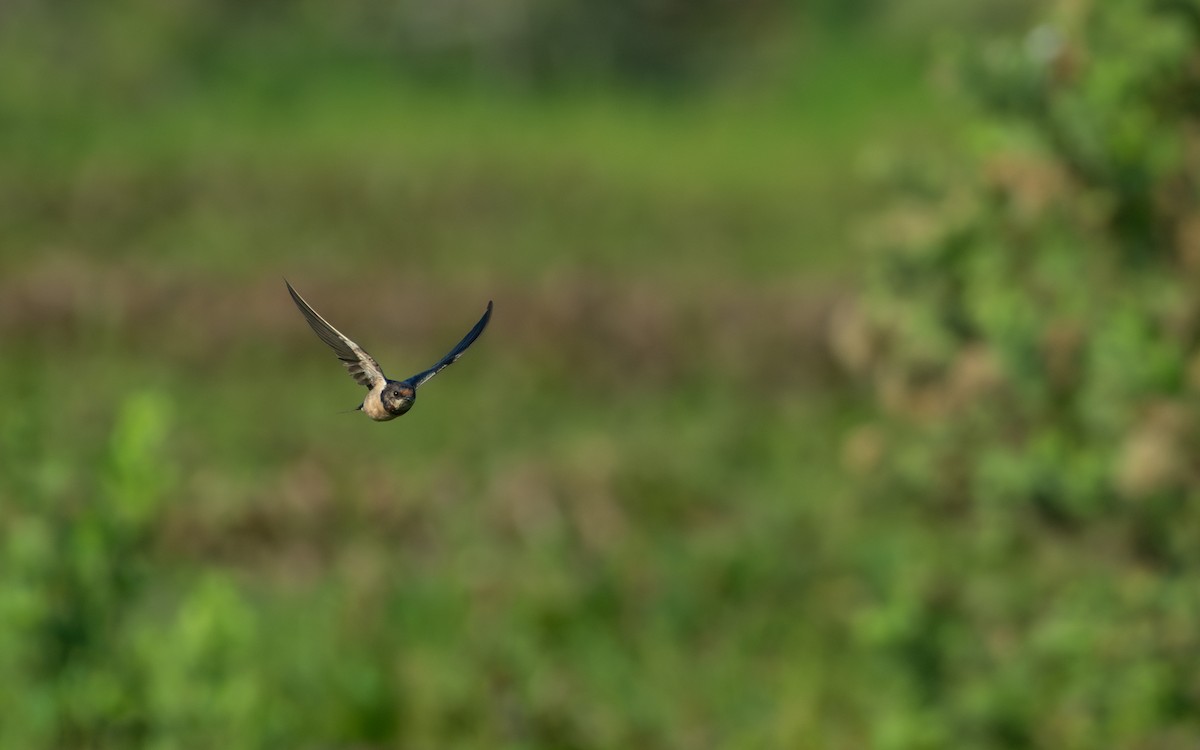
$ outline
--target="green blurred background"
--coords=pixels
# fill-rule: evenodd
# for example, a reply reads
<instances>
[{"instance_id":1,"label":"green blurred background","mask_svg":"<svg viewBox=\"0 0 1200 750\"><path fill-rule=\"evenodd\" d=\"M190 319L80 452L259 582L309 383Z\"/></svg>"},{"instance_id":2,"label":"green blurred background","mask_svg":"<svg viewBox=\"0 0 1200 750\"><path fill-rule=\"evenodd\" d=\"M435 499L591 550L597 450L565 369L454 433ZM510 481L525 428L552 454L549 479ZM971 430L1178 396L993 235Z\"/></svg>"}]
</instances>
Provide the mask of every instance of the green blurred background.
<instances>
[{"instance_id":1,"label":"green blurred background","mask_svg":"<svg viewBox=\"0 0 1200 750\"><path fill-rule=\"evenodd\" d=\"M1200 6L1190 0L1100 2L749 0L234 2L17 0L0 5L0 447L0 740L3 748L1097 748L1193 748L1200 742L1200 433ZM342 413L362 396L290 303L282 276L399 378L430 365L495 300L493 323L465 359L427 386L415 411L385 426Z\"/></svg>"}]
</instances>

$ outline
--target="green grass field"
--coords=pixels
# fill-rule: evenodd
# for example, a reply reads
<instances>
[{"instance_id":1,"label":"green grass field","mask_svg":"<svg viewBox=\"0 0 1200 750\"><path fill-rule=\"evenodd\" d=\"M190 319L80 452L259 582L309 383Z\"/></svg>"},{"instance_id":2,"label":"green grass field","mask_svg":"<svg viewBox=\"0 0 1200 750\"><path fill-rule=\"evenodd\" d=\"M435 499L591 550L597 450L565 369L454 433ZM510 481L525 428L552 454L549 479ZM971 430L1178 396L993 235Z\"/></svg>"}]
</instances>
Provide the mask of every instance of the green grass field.
<instances>
[{"instance_id":1,"label":"green grass field","mask_svg":"<svg viewBox=\"0 0 1200 750\"><path fill-rule=\"evenodd\" d=\"M878 708L874 691L904 691L857 641L864 583L849 572L874 539L840 469L843 434L865 407L829 364L824 345L825 314L860 271L857 225L871 198L864 179L881 152L932 150L956 132L957 119L926 86L924 56L863 34L814 48L784 84L681 98L601 88L546 95L471 87L427 88L372 69L334 69L299 77L290 67L167 92L89 88L82 73L47 92L10 71L0 156L0 377L9 405L0 421L0 674L0 745L16 748L401 747L901 747L916 719ZM431 364L495 300L494 322L466 358L428 385L411 415L382 426L346 413L362 396L292 307L282 277L400 378Z\"/></svg>"}]
</instances>

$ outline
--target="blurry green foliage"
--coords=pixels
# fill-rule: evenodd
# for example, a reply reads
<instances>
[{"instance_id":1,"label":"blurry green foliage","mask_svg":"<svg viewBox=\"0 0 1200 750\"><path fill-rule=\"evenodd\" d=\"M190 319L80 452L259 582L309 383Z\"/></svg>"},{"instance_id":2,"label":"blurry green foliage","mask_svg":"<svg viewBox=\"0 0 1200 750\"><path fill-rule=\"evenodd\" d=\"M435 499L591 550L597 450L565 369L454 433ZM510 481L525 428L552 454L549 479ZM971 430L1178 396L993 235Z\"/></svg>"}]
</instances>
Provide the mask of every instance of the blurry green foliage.
<instances>
[{"instance_id":1,"label":"blurry green foliage","mask_svg":"<svg viewBox=\"0 0 1200 750\"><path fill-rule=\"evenodd\" d=\"M949 17L1012 23L1016 2L822 0L787 9L839 27L764 106L741 87L711 104L615 91L514 97L400 83L494 76L545 91L571 79L685 87L761 51L739 42L774 33L797 47L814 41L775 21L775 3L430 3L21 2L0 8L0 197L0 381L9 400L0 430L0 748L743 747L1110 746L1136 737L1181 746L1194 690L1179 674L1193 647L1194 597L1153 555L1129 565L1130 516L1159 519L1180 541L1177 571L1188 570L1180 492L1129 505L1111 489L1109 457L1095 437L1129 430L1130 392L1181 388L1177 349L1116 276L1129 264L1158 309L1174 315L1181 280L1152 281L1153 253L1135 264L1116 249L1106 190L1073 188L1051 223L997 186L1013 167L1001 159L984 186L953 185L943 206L904 211L899 228L925 236L894 256L876 303L906 334L868 364L889 404L931 421L889 451L877 428L855 433L846 455L859 466L890 458L880 493L857 505L838 482L835 441L853 404L820 376L825 259L847 269L839 232L861 199L847 165L863 140L917 129L935 143L949 127L888 41L854 29L875 16L922 32ZM388 362L440 355L468 298L495 293L498 317L479 347L402 422L379 427L347 414L351 386L288 305L279 273L310 278L322 308ZM995 52L975 74L1011 115L981 122L979 139L1066 169L1014 90L1051 91L1019 47ZM1052 396L1044 379L1040 311L1025 299L1031 277L1056 308L1106 322L1087 351L1066 345ZM947 361L966 390L1002 383L1006 401L984 399L959 422L939 412ZM1085 265L1116 302L1110 311L1076 282ZM1091 383L1086 409L1065 385L1085 364ZM1076 249L1085 231L1107 261L1084 265ZM912 201L939 194L936 182L912 174ZM1153 437L1132 453L1182 460ZM370 327L381 311L403 321L391 335ZM1174 406L1145 413L1150 423L1178 424ZM1027 232L1048 252L1009 254ZM1014 423L1001 442L994 428L997 412ZM1078 426L1045 429L1061 413Z\"/></svg>"},{"instance_id":2,"label":"blurry green foliage","mask_svg":"<svg viewBox=\"0 0 1200 750\"><path fill-rule=\"evenodd\" d=\"M872 386L888 428L866 427L846 447L865 477L869 508L894 539L861 559L873 602L860 618L858 639L877 656L882 682L911 686L900 701L883 700L879 747L1193 747L1200 730L1200 686L1194 658L1200 651L1200 476L1195 459L1200 441L1200 11L1195 2L1158 2L1060 2L1026 38L973 52L960 82L984 104L974 134L977 153L956 176L903 177L897 208L880 226L879 274L859 313L848 313L837 335L842 356Z\"/></svg>"},{"instance_id":3,"label":"blurry green foliage","mask_svg":"<svg viewBox=\"0 0 1200 750\"><path fill-rule=\"evenodd\" d=\"M97 478L99 491L84 496L69 491L76 477L63 476L48 483L44 479L67 470L58 451L48 451L43 458L31 453L27 435L9 434L6 448L16 459L4 484L3 553L5 564L0 567L0 655L9 678L0 699L0 744L7 746L92 746L101 741L126 741L146 731L138 708L147 671L132 654L131 630L147 577L152 574L147 557L150 534L172 482L172 468L163 462L170 421L170 403L153 392L128 397L119 413Z\"/></svg>"},{"instance_id":4,"label":"blurry green foliage","mask_svg":"<svg viewBox=\"0 0 1200 750\"><path fill-rule=\"evenodd\" d=\"M563 0L366 0L349 4L302 0L258 2L117 0L65 3L42 0L14 0L0 10L0 97L23 91L25 102L82 98L98 102L113 95L135 108L157 99L215 85L252 81L271 87L282 100L303 95L306 79L355 75L371 78L382 74L431 85L464 82L544 92L616 85L658 91L701 90L724 79L743 80L739 73L761 61L763 46L794 49L828 33L861 32L882 23L923 39L930 24L949 21L971 27L1011 23L1025 16L1032 0L964 4L946 0L913 0L899 5L873 0L609 0L605 2L567 2Z\"/></svg>"},{"instance_id":5,"label":"blurry green foliage","mask_svg":"<svg viewBox=\"0 0 1200 750\"><path fill-rule=\"evenodd\" d=\"M156 89L256 74L256 60L291 58L295 74L326 75L333 69L385 63L426 81L461 78L545 88L568 83L618 82L673 87L708 80L752 49L754 40L793 13L785 0L621 0L575 3L552 0L457 0L435 3L412 0L370 0L356 3L296 2L241 3L188 0L166 3L131 0L63 4L33 0L5 7L6 29L0 31L12 59L28 59L34 46L53 51L37 72L44 84L52 74L80 70L79 59L89 60L100 80L127 85L130 97L154 96ZM153 66L169 50L176 65L166 68ZM87 94L83 80L76 92Z\"/></svg>"}]
</instances>

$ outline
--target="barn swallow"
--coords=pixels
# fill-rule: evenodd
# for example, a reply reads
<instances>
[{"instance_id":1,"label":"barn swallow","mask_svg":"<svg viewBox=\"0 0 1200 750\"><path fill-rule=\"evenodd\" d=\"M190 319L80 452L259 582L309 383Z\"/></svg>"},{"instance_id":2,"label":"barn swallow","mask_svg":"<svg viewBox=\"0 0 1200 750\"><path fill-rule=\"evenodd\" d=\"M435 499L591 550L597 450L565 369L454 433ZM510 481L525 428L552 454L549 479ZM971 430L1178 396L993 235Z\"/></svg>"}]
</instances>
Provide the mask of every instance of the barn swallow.
<instances>
[{"instance_id":1,"label":"barn swallow","mask_svg":"<svg viewBox=\"0 0 1200 750\"><path fill-rule=\"evenodd\" d=\"M333 350L357 383L368 388L368 394L356 409L363 411L374 421L389 421L409 411L415 401L417 388L459 359L480 335L490 320L493 304L489 300L485 313L464 338L433 366L402 381L388 379L375 359L350 339L333 327L310 306L285 279L285 283L293 300L317 336Z\"/></svg>"}]
</instances>

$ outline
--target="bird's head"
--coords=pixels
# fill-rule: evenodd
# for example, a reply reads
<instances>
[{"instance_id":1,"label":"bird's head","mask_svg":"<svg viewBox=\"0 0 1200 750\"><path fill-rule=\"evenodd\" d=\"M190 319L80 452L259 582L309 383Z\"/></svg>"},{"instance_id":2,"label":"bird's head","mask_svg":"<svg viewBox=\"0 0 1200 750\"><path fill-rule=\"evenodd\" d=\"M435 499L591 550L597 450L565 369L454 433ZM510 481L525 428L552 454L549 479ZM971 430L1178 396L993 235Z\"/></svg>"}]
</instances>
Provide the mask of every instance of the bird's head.
<instances>
[{"instance_id":1,"label":"bird's head","mask_svg":"<svg viewBox=\"0 0 1200 750\"><path fill-rule=\"evenodd\" d=\"M415 389L408 385L396 382L391 382L382 390L381 397L384 408L391 414L399 416L411 409L416 397Z\"/></svg>"}]
</instances>

